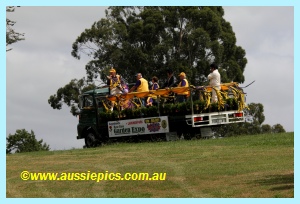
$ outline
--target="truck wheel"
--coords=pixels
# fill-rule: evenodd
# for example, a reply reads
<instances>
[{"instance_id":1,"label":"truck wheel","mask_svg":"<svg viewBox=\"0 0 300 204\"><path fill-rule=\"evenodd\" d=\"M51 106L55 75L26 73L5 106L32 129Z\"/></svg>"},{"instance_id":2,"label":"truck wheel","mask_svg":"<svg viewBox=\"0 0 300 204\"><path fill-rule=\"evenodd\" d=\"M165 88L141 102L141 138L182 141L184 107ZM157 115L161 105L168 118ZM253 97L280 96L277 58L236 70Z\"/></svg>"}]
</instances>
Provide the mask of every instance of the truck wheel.
<instances>
[{"instance_id":1,"label":"truck wheel","mask_svg":"<svg viewBox=\"0 0 300 204\"><path fill-rule=\"evenodd\" d=\"M97 147L98 145L98 140L97 142L96 136L94 132L88 132L86 136L85 137L85 144L87 148Z\"/></svg>"}]
</instances>

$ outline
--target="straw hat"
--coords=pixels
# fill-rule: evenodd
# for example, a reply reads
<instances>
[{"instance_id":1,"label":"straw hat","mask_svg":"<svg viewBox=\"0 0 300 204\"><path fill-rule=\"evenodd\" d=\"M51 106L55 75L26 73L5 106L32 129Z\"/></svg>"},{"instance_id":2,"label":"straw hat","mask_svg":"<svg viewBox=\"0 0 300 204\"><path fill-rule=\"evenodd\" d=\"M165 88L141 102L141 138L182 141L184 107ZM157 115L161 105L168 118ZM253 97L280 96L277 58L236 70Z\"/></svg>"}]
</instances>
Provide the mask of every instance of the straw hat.
<instances>
[{"instance_id":1,"label":"straw hat","mask_svg":"<svg viewBox=\"0 0 300 204\"><path fill-rule=\"evenodd\" d=\"M186 74L183 72L182 72L177 76L181 76L186 77Z\"/></svg>"},{"instance_id":2,"label":"straw hat","mask_svg":"<svg viewBox=\"0 0 300 204\"><path fill-rule=\"evenodd\" d=\"M110 71L110 73L115 72L117 71L113 68L111 68Z\"/></svg>"}]
</instances>

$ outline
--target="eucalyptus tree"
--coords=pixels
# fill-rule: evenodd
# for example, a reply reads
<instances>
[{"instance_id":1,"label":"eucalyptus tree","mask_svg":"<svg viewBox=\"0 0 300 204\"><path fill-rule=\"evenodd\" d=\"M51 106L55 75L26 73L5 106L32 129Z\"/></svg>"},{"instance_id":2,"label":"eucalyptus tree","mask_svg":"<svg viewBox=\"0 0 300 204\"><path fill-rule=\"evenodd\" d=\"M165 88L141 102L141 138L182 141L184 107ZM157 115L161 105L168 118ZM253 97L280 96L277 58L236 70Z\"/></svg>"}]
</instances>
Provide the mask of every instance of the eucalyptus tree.
<instances>
[{"instance_id":1,"label":"eucalyptus tree","mask_svg":"<svg viewBox=\"0 0 300 204\"><path fill-rule=\"evenodd\" d=\"M14 24L15 26L16 21L11 20L7 18L6 19L6 46L8 46L12 44L25 39L24 37L24 33L20 33L15 31L13 28ZM15 11L15 7L13 6L9 6L7 7L6 8L6 12L13 12ZM6 51L8 51L12 50L12 48L6 48Z\"/></svg>"},{"instance_id":2,"label":"eucalyptus tree","mask_svg":"<svg viewBox=\"0 0 300 204\"><path fill-rule=\"evenodd\" d=\"M202 85L207 83L207 76L209 73L209 65L212 63L218 64L223 82L237 81L241 83L245 81L243 73L247 64L246 53L242 47L236 45L236 39L235 34L230 23L224 19L224 11L222 7L205 7L201 6L195 7L122 7L109 7L106 11L106 17L94 22L91 27L84 30L77 38L73 44L71 53L73 57L80 59L82 55L87 55L92 58L85 66L87 76L86 81L87 84L93 84L96 79L102 79L104 82L111 66L116 68L117 72L129 82L135 82L134 74L138 72L142 73L144 78L149 79L158 75L161 83L165 80L167 69L172 68L177 76L181 72L185 72L190 83L194 85ZM60 103L64 102L68 104L65 100L61 100L54 95L50 97L49 102L54 109L56 103Z\"/></svg>"},{"instance_id":3,"label":"eucalyptus tree","mask_svg":"<svg viewBox=\"0 0 300 204\"><path fill-rule=\"evenodd\" d=\"M31 129L30 133L24 129L18 129L15 134L9 134L9 135L6 139L6 154L15 153L29 152L36 151L49 151L50 149L49 145L45 143L43 143L43 140L37 140L35 136L35 134Z\"/></svg>"}]
</instances>

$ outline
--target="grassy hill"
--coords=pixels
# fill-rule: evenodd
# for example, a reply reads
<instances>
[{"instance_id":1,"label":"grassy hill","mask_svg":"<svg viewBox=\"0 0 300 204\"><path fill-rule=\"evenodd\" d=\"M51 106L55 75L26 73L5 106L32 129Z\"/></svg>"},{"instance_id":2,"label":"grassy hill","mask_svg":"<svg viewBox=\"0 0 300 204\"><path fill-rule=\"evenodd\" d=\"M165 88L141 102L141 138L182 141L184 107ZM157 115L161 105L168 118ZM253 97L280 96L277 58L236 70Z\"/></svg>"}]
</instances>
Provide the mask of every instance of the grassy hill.
<instances>
[{"instance_id":1,"label":"grassy hill","mask_svg":"<svg viewBox=\"0 0 300 204\"><path fill-rule=\"evenodd\" d=\"M294 133L284 133L282 134L271 134L235 137L219 139L183 141L168 142L117 144L91 149L81 149L62 151L38 152L7 155L6 160L7 169L6 176L7 197L195 197L216 198L233 197L231 198L252 197L272 198L277 197L294 197ZM132 180L109 180L97 182L90 179L85 181L79 180L46 180L21 180L20 173L25 170L30 172L55 173L72 172L83 173L93 172L100 173L132 173L147 172L151 175L155 173L166 173L166 179L161 181L153 180L144 181Z\"/></svg>"}]
</instances>

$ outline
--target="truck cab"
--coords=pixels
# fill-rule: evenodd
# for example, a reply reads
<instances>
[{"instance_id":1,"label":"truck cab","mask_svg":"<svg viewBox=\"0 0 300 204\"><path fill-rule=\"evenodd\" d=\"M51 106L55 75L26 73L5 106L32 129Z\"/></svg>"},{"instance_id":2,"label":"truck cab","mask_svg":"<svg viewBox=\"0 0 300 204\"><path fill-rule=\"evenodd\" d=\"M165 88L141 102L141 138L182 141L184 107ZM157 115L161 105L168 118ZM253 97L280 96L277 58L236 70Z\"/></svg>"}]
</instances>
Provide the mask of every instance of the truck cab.
<instances>
[{"instance_id":1,"label":"truck cab","mask_svg":"<svg viewBox=\"0 0 300 204\"><path fill-rule=\"evenodd\" d=\"M88 91L83 94L79 96L79 105L80 111L79 118L79 122L77 126L77 130L78 134L77 139L85 139L85 143L87 147L91 147L96 146L103 140L107 139L107 126L102 122L100 117L101 113L105 112L104 101L106 100L106 96L109 95L109 88L108 87L104 88L101 88Z\"/></svg>"}]
</instances>

